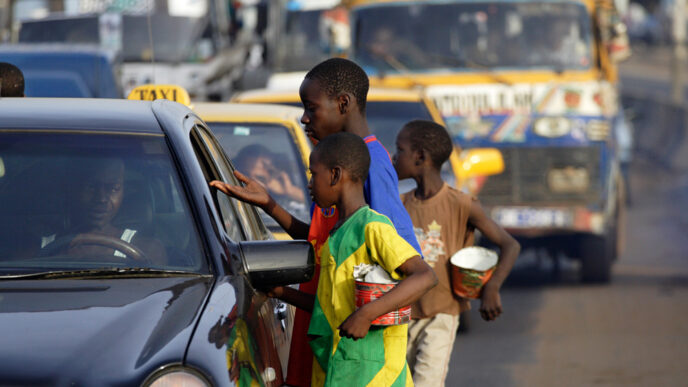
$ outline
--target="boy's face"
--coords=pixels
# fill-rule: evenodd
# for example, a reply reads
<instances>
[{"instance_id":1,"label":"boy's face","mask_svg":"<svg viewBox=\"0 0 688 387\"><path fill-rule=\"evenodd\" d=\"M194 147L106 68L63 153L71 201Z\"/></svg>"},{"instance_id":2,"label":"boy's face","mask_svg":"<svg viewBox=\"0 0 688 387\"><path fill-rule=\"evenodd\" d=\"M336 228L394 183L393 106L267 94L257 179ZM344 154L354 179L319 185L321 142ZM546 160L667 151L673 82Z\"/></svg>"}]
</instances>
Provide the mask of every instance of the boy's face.
<instances>
[{"instance_id":1,"label":"boy's face","mask_svg":"<svg viewBox=\"0 0 688 387\"><path fill-rule=\"evenodd\" d=\"M320 87L319 81L312 79L304 79L301 85L299 92L304 108L304 112L300 122L304 124L306 134L316 142L321 140L329 135L343 131L345 114L340 111L340 106L338 100L327 95L324 89Z\"/></svg>"},{"instance_id":2,"label":"boy's face","mask_svg":"<svg viewBox=\"0 0 688 387\"><path fill-rule=\"evenodd\" d=\"M415 169L418 153L411 149L411 143L408 134L403 128L398 135L396 141L396 151L393 157L393 163L399 179L400 180L412 177Z\"/></svg>"},{"instance_id":3,"label":"boy's face","mask_svg":"<svg viewBox=\"0 0 688 387\"><path fill-rule=\"evenodd\" d=\"M324 163L320 162L317 151L310 154L310 166L311 178L309 182L308 187L312 199L319 207L326 208L330 207L336 203L336 192L335 187L332 183L332 172Z\"/></svg>"}]
</instances>

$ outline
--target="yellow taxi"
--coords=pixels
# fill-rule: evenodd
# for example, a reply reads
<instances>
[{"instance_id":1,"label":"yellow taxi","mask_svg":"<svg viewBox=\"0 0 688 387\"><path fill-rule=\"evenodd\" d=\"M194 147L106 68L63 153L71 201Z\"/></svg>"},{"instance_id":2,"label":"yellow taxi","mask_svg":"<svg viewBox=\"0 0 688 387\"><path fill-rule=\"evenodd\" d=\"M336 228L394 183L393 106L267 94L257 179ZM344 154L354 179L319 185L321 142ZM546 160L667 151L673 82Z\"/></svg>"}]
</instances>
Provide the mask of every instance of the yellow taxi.
<instances>
[{"instance_id":1,"label":"yellow taxi","mask_svg":"<svg viewBox=\"0 0 688 387\"><path fill-rule=\"evenodd\" d=\"M432 101L420 91L412 89L390 88L380 88L372 87L368 94L366 108L367 119L371 130L388 151L394 151L396 136L405 123L415 119L421 119L433 121L445 126L442 116ZM488 175L501 172L504 167L501 155L495 149L474 149L462 152L457 148L452 154L448 163L443 166L442 173L445 180L454 186L472 191L476 182L468 178L478 175ZM261 103L282 104L302 107L298 91L291 89L257 89L238 93L232 98L232 102L249 103ZM410 181L401 181L400 186L400 192L406 192L409 188Z\"/></svg>"},{"instance_id":2,"label":"yellow taxi","mask_svg":"<svg viewBox=\"0 0 688 387\"><path fill-rule=\"evenodd\" d=\"M194 103L192 108L208 125L233 163L237 170L265 185L270 193L280 205L299 219L307 223L310 221L310 198L307 187L308 181L307 171L311 145L300 124L302 110L294 107L269 104L200 103ZM285 231L270 217L261 210L263 220L272 232L276 239L290 239Z\"/></svg>"},{"instance_id":3,"label":"yellow taxi","mask_svg":"<svg viewBox=\"0 0 688 387\"><path fill-rule=\"evenodd\" d=\"M191 102L183 89L162 85L146 85L131 91L130 98L139 99L155 99L160 98L173 99L190 106L208 125L236 169L248 176L264 184L278 203L299 219L308 223L310 219L310 198L307 188L308 180L307 171L311 145L300 124L302 109L274 104L251 104ZM259 209L263 221L276 239L290 239L288 234L270 217Z\"/></svg>"}]
</instances>

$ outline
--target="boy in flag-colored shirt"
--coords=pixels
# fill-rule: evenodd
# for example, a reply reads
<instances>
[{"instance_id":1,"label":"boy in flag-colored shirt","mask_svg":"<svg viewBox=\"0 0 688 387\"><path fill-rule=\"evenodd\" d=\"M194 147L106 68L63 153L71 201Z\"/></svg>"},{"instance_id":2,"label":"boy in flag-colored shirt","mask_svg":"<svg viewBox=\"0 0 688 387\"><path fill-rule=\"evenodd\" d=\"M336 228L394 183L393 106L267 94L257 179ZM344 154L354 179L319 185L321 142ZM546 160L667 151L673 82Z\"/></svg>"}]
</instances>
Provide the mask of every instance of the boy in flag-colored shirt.
<instances>
[{"instance_id":1,"label":"boy in flag-colored shirt","mask_svg":"<svg viewBox=\"0 0 688 387\"><path fill-rule=\"evenodd\" d=\"M407 325L371 326L371 322L381 315L411 304L436 284L437 280L432 270L420 257L413 247L398 235L389 218L369 208L365 202L363 188L370 161L368 150L361 137L348 133L332 134L320 142L310 156L311 181L309 187L315 202L322 208L337 206L339 213L339 219L320 251L321 272L315 296L287 287L273 288L269 294L306 310L313 311L308 331L315 360L312 373L312 386L409 386L413 384L406 360ZM393 289L381 297L356 309L355 302L355 281L352 268L360 264L378 264L395 280L402 280Z\"/></svg>"}]
</instances>

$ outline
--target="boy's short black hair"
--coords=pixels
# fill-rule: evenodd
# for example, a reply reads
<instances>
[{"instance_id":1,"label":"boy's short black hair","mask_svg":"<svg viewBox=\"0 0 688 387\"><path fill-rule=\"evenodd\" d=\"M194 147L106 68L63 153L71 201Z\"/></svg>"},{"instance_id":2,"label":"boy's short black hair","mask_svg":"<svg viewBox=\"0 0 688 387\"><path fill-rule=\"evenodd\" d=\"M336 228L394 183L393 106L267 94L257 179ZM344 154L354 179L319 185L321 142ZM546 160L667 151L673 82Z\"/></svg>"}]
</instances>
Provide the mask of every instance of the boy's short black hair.
<instances>
[{"instance_id":1,"label":"boy's short black hair","mask_svg":"<svg viewBox=\"0 0 688 387\"><path fill-rule=\"evenodd\" d=\"M318 80L321 86L330 97L334 97L341 93L349 93L353 95L359 107L360 112L365 112L366 101L369 88L369 80L367 75L363 69L354 62L343 58L330 58L313 67L304 78Z\"/></svg>"},{"instance_id":2,"label":"boy's short black hair","mask_svg":"<svg viewBox=\"0 0 688 387\"><path fill-rule=\"evenodd\" d=\"M0 62L0 97L24 97L24 76L20 69L14 65L6 62Z\"/></svg>"},{"instance_id":3,"label":"boy's short black hair","mask_svg":"<svg viewBox=\"0 0 688 387\"><path fill-rule=\"evenodd\" d=\"M339 166L351 174L352 179L365 181L370 165L370 155L367 146L361 137L347 132L342 132L329 135L317 144L313 152L318 154L319 160L329 168Z\"/></svg>"},{"instance_id":4,"label":"boy's short black hair","mask_svg":"<svg viewBox=\"0 0 688 387\"><path fill-rule=\"evenodd\" d=\"M419 151L425 150L429 154L434 166L439 169L449 158L453 149L453 143L447 131L443 126L431 121L423 120L413 120L404 125L403 130L408 134L412 151Z\"/></svg>"}]
</instances>

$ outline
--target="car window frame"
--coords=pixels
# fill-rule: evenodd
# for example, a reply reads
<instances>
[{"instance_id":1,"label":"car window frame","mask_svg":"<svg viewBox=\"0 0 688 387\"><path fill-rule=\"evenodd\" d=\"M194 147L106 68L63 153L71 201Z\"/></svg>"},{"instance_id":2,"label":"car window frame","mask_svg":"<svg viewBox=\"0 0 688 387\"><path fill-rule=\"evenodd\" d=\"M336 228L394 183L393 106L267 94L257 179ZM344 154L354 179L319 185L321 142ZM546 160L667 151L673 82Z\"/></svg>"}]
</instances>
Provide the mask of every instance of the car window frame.
<instances>
[{"instance_id":1,"label":"car window frame","mask_svg":"<svg viewBox=\"0 0 688 387\"><path fill-rule=\"evenodd\" d=\"M194 122L194 130L199 135L199 139L208 152L207 156L216 172L219 177L217 179L231 185L240 186L241 184L233 173L235 169L222 147L212 133L212 131L200 120ZM234 198L228 198L233 205L235 216L240 220L239 222L244 236L244 240L255 240L272 239L271 234L263 223L255 207L247 204Z\"/></svg>"},{"instance_id":2,"label":"car window frame","mask_svg":"<svg viewBox=\"0 0 688 387\"><path fill-rule=\"evenodd\" d=\"M215 191L211 196L222 227L222 231L228 239L234 243L238 243L247 240L247 236L242 223L237 213L236 206L230 198L222 198L222 200L226 200L229 207L229 213L223 209L225 207L221 203L221 198ZM207 147L198 130L198 126L196 121L194 121L189 131L189 136L192 147L195 153L204 176L204 180L208 183L213 180L219 180L224 181L220 171L213 161L213 157L211 152ZM233 221L238 224L237 228L239 235L234 235L235 233L227 229L225 225L225 217L233 217Z\"/></svg>"}]
</instances>

